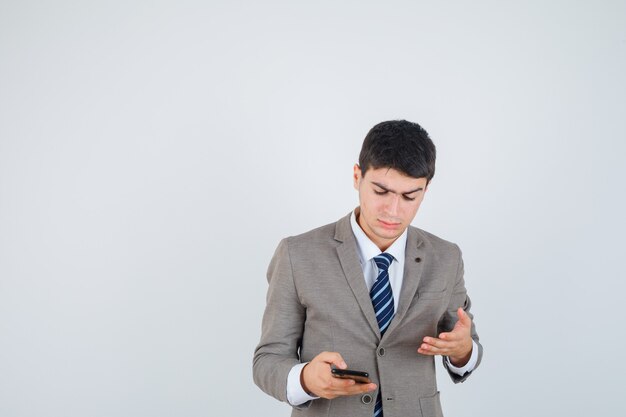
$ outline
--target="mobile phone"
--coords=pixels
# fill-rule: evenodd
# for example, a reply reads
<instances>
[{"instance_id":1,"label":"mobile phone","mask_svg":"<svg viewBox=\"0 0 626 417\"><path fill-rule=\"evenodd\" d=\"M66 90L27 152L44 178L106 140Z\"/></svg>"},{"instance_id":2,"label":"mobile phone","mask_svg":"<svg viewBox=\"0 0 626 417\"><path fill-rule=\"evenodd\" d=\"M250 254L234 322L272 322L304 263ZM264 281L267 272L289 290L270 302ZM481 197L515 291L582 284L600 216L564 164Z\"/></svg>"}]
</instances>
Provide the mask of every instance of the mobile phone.
<instances>
[{"instance_id":1,"label":"mobile phone","mask_svg":"<svg viewBox=\"0 0 626 417\"><path fill-rule=\"evenodd\" d=\"M371 383L368 372L345 369L341 369L335 368L330 370L334 377L346 379L352 379L358 383Z\"/></svg>"}]
</instances>

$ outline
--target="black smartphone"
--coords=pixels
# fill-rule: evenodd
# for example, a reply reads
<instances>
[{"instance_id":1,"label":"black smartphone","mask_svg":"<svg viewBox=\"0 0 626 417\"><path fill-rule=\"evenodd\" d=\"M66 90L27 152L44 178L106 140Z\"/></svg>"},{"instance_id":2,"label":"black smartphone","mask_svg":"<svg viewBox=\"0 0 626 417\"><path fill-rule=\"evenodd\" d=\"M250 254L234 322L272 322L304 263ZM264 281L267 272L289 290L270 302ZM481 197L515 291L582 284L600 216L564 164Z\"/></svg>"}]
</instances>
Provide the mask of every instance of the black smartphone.
<instances>
[{"instance_id":1,"label":"black smartphone","mask_svg":"<svg viewBox=\"0 0 626 417\"><path fill-rule=\"evenodd\" d=\"M346 379L352 379L359 383L372 383L367 372L345 369L341 369L335 368L330 370L334 377Z\"/></svg>"}]
</instances>

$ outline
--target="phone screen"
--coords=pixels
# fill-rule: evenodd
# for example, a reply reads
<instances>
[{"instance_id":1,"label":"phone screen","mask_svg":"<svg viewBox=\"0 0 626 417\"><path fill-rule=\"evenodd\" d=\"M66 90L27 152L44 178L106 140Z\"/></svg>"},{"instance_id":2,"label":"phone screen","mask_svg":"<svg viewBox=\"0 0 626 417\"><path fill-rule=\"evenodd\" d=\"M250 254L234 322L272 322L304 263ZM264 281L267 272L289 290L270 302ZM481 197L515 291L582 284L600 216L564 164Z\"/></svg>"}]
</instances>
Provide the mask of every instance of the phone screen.
<instances>
[{"instance_id":1,"label":"phone screen","mask_svg":"<svg viewBox=\"0 0 626 417\"><path fill-rule=\"evenodd\" d=\"M368 372L345 369L332 369L331 372L334 377L346 379L352 379L359 383L371 383Z\"/></svg>"}]
</instances>

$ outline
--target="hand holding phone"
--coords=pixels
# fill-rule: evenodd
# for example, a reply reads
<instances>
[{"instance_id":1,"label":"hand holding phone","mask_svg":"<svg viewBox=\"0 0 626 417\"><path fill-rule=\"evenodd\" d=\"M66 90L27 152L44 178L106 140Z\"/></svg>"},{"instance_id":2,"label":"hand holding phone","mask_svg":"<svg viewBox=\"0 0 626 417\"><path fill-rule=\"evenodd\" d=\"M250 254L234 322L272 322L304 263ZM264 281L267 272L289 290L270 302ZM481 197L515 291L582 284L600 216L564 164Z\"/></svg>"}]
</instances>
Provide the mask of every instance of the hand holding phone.
<instances>
[{"instance_id":1,"label":"hand holding phone","mask_svg":"<svg viewBox=\"0 0 626 417\"><path fill-rule=\"evenodd\" d=\"M369 380L368 374L360 371L345 371L340 368L347 368L347 365L341 356L338 352L325 352L319 354L303 367L300 376L300 382L302 387L309 395L316 396L327 399L333 399L342 396L361 395L366 392L372 392L378 389L377 383L367 383ZM359 376L361 381L366 383L357 383L354 376ZM352 377L345 375L352 372L356 372ZM333 369L338 369L333 373L328 371Z\"/></svg>"}]
</instances>

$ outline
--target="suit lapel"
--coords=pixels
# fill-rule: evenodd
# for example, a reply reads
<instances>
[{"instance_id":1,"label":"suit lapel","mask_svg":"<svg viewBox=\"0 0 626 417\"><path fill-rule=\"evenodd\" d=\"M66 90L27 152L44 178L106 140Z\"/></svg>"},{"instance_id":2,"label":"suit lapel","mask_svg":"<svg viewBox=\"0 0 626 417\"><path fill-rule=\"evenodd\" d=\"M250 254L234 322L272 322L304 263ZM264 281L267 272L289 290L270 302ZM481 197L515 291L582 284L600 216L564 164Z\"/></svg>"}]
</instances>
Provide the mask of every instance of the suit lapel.
<instances>
[{"instance_id":1,"label":"suit lapel","mask_svg":"<svg viewBox=\"0 0 626 417\"><path fill-rule=\"evenodd\" d=\"M416 229L409 226L405 254L405 261L403 281L400 291L400 297L398 305L398 309L388 329L385 333L385 339L392 333L405 316L410 305L416 293L422 274L425 255L425 250L423 246L423 242Z\"/></svg>"},{"instance_id":2,"label":"suit lapel","mask_svg":"<svg viewBox=\"0 0 626 417\"><path fill-rule=\"evenodd\" d=\"M374 332L380 339L380 332L369 293L366 286L362 268L360 264L355 238L351 229L350 218L350 214L337 222L336 226L335 235L336 240L342 242L337 248L338 256L348 283L363 313Z\"/></svg>"}]
</instances>

